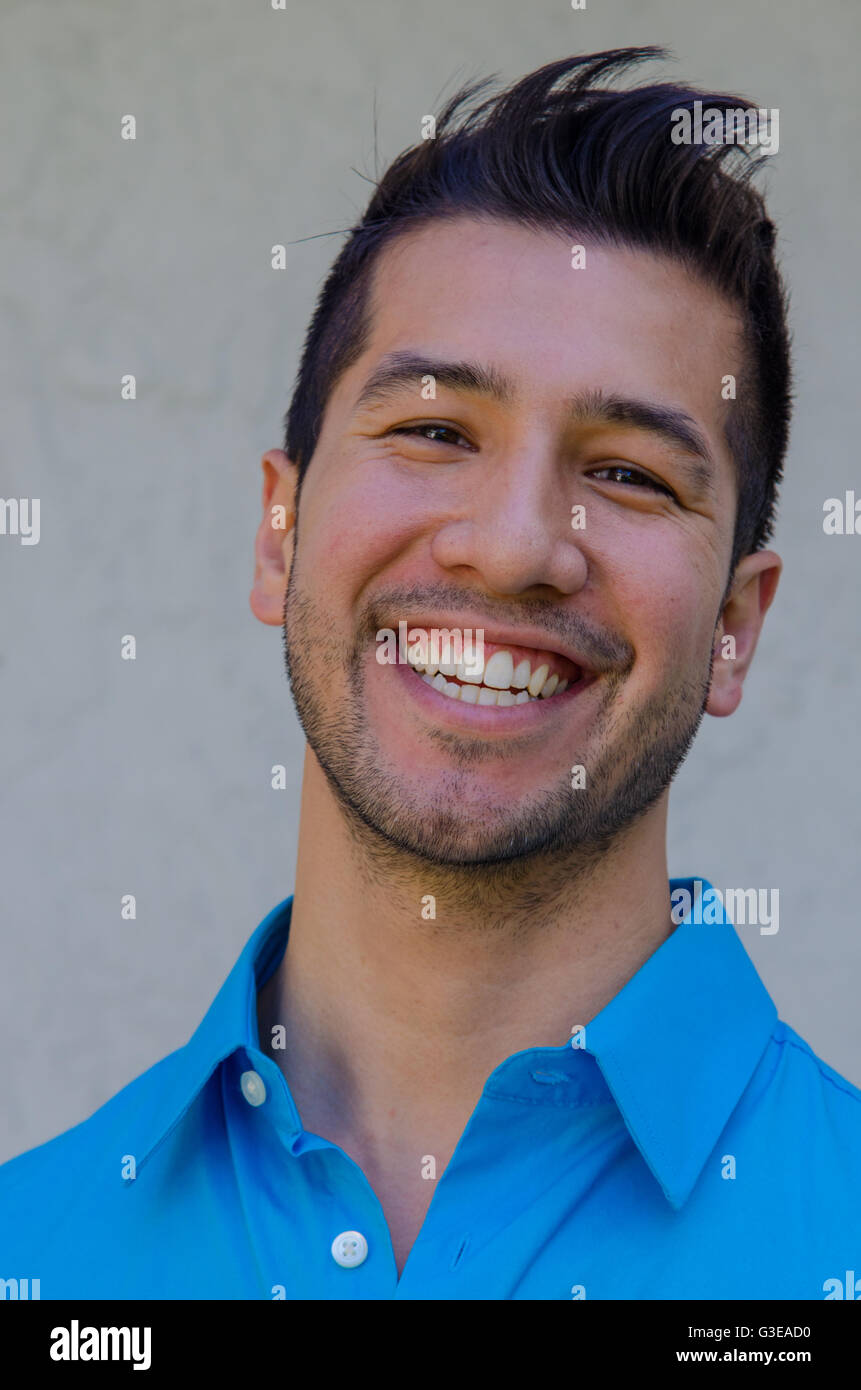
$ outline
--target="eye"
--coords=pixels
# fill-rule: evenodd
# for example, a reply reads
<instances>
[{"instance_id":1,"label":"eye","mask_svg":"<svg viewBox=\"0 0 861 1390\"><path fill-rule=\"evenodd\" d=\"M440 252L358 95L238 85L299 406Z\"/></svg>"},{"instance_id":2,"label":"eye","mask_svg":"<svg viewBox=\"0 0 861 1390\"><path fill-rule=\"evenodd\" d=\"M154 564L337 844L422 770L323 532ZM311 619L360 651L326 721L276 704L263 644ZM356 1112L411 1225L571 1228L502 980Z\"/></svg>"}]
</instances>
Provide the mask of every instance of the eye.
<instances>
[{"instance_id":1,"label":"eye","mask_svg":"<svg viewBox=\"0 0 861 1390\"><path fill-rule=\"evenodd\" d=\"M449 425L431 422L409 426L397 427L386 432L390 435L396 435L417 436L433 443L451 444L457 447L473 448L458 430ZM444 434L452 438L442 438Z\"/></svg>"},{"instance_id":2,"label":"eye","mask_svg":"<svg viewBox=\"0 0 861 1390\"><path fill-rule=\"evenodd\" d=\"M639 469L624 465L608 465L602 469L594 471L591 476L600 477L607 474L606 480L611 481L626 482L626 480L635 480L629 484L668 496L675 500L675 494L670 489ZM612 475L625 475L620 477Z\"/></svg>"}]
</instances>

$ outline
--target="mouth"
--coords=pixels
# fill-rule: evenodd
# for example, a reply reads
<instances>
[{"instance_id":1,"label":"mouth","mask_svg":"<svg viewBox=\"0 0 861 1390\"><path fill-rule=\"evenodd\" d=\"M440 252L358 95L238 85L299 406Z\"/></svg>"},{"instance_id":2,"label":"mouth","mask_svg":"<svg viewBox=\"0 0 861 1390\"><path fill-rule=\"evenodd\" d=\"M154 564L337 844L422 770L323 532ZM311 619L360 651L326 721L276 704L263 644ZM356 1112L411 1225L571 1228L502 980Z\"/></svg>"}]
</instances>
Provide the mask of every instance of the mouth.
<instances>
[{"instance_id":1,"label":"mouth","mask_svg":"<svg viewBox=\"0 0 861 1390\"><path fill-rule=\"evenodd\" d=\"M466 662L431 664L414 661L394 665L394 671L417 702L437 721L453 728L468 728L478 733L517 732L539 727L553 712L559 713L597 680L597 673L560 652L501 641L491 641L484 637L483 665L466 666Z\"/></svg>"},{"instance_id":2,"label":"mouth","mask_svg":"<svg viewBox=\"0 0 861 1390\"><path fill-rule=\"evenodd\" d=\"M445 697L468 704L506 708L561 696L568 688L582 682L586 671L568 658L552 651L484 641L484 665L467 667L466 663L407 664L423 681Z\"/></svg>"}]
</instances>

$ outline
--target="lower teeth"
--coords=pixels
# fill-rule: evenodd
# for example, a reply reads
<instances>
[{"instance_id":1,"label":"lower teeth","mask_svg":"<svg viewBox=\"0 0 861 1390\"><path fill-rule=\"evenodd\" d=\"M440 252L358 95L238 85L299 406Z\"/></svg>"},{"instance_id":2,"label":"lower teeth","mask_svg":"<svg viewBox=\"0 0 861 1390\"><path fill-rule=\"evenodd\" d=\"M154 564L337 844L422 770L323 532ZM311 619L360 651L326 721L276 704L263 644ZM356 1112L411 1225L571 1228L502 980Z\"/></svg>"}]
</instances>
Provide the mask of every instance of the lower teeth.
<instances>
[{"instance_id":1,"label":"lower teeth","mask_svg":"<svg viewBox=\"0 0 861 1390\"><path fill-rule=\"evenodd\" d=\"M460 699L467 703L486 705L500 705L504 707L538 701L541 696L533 696L526 690L513 691L509 689L500 690L480 685L449 681L443 677L447 684L442 687L435 685L438 676L431 677L416 671L422 680L450 698ZM476 692L474 697L463 698L467 690ZM500 702L499 696L511 697ZM491 695L496 698L491 700L486 697ZM485 693L485 699L481 698L481 693Z\"/></svg>"}]
</instances>

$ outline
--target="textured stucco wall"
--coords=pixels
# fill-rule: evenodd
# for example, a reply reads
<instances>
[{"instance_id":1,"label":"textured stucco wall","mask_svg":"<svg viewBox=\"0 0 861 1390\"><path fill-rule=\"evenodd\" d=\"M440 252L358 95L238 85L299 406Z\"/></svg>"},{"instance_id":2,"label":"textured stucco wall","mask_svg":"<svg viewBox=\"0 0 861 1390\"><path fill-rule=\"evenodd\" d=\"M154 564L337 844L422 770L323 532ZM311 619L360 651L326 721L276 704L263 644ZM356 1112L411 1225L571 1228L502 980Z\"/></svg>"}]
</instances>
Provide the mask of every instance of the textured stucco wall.
<instances>
[{"instance_id":1,"label":"textured stucco wall","mask_svg":"<svg viewBox=\"0 0 861 1390\"><path fill-rule=\"evenodd\" d=\"M706 722L672 795L670 873L702 873L716 884L780 888L780 933L741 932L783 1015L839 1070L861 1084L859 861L858 580L861 536L825 537L821 503L861 483L854 439L858 360L859 121L855 98L861 12L853 0L592 1L579 13L564 0L297 2L279 14L264 0L4 1L0 13L3 342L0 495L41 499L41 540L34 547L0 536L0 691L2 695L0 1015L0 1160L61 1132L190 1035L256 922L293 887L302 739L284 679L279 630L260 627L247 609L263 450L281 442L281 420L316 288L341 239L312 236L346 227L367 199L374 163L375 102L380 167L417 136L419 120L461 81L496 72L505 82L555 57L622 44L668 43L679 62L642 71L742 92L780 112L780 149L766 179L793 296L798 405L775 545L787 565L738 714ZM268 770L277 761L292 769L292 790L271 791ZM138 920L122 922L117 905L123 893L137 894ZM270 269L269 247L291 242L286 272ZM139 659L120 661L120 636L135 633ZM137 375L137 401L120 401L119 378ZM120 117L137 116L137 141L120 140Z\"/></svg>"}]
</instances>

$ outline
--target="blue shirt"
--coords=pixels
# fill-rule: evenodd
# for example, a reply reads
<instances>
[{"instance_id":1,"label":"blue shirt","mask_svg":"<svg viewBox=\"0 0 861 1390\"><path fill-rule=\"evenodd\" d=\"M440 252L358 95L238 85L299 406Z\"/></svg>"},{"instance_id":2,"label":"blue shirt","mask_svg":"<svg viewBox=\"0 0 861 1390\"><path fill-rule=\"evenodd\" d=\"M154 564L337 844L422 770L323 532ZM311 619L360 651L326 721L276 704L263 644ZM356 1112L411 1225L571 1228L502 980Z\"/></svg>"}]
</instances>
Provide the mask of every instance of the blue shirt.
<instances>
[{"instance_id":1,"label":"blue shirt","mask_svg":"<svg viewBox=\"0 0 861 1390\"><path fill-rule=\"evenodd\" d=\"M434 1199L399 1279L383 1211L360 1167L339 1147L305 1130L283 1074L258 1039L255 995L275 969L287 944L292 898L287 898L260 923L193 1037L114 1096L85 1122L0 1167L0 1279L39 1279L41 1298L276 1299L807 1299L861 1296L861 1092L818 1059L778 1014L731 923L704 923L692 911L604 1009L570 1043L518 1051L493 1070L446 1170L424 1180L429 1155L416 1155L417 1180L435 1182ZM672 880L670 886L694 895L693 880Z\"/></svg>"}]
</instances>

